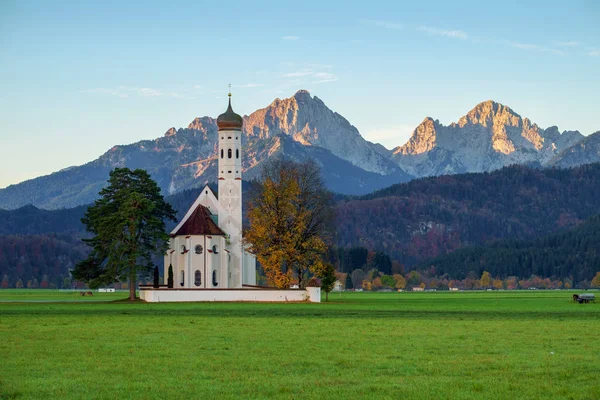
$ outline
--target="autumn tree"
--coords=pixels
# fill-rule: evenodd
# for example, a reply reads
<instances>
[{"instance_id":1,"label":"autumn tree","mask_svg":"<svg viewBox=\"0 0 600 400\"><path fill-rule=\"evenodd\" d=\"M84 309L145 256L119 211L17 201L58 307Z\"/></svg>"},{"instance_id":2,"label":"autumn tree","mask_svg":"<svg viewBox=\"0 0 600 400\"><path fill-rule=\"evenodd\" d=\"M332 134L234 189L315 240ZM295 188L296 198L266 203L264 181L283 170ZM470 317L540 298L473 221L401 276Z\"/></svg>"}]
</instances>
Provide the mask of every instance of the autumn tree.
<instances>
[{"instance_id":1,"label":"autumn tree","mask_svg":"<svg viewBox=\"0 0 600 400\"><path fill-rule=\"evenodd\" d=\"M493 289L499 290L503 288L503 281L500 279L496 278L495 280L494 278L492 285L495 288Z\"/></svg>"},{"instance_id":2,"label":"autumn tree","mask_svg":"<svg viewBox=\"0 0 600 400\"><path fill-rule=\"evenodd\" d=\"M395 281L395 288L398 289L403 290L406 286L406 281L404 278L401 274L394 274L393 277Z\"/></svg>"},{"instance_id":3,"label":"autumn tree","mask_svg":"<svg viewBox=\"0 0 600 400\"><path fill-rule=\"evenodd\" d=\"M489 272L485 271L482 274L480 281L480 284L482 288L489 288L491 283L491 277Z\"/></svg>"},{"instance_id":4,"label":"autumn tree","mask_svg":"<svg viewBox=\"0 0 600 400\"><path fill-rule=\"evenodd\" d=\"M593 279L592 279L591 283L591 287L600 288L600 272L597 272Z\"/></svg>"},{"instance_id":5,"label":"autumn tree","mask_svg":"<svg viewBox=\"0 0 600 400\"><path fill-rule=\"evenodd\" d=\"M129 298L133 301L136 297L136 282L139 275L146 275L152 268L152 255L161 254L166 250L169 237L165 230L165 219L175 220L175 212L169 203L165 202L158 186L145 170L139 169L132 171L127 168L117 168L111 172L107 187L100 191L100 197L87 210L82 221L93 237L82 240L93 248L86 259L77 264L72 273L74 279L84 281L92 288L117 282L129 281Z\"/></svg>"},{"instance_id":6,"label":"autumn tree","mask_svg":"<svg viewBox=\"0 0 600 400\"><path fill-rule=\"evenodd\" d=\"M250 197L248 204L249 227L244 233L244 240L250 252L254 254L262 266L269 284L282 288L288 287L295 276L298 280L300 288L304 288L309 272L314 272L322 267L330 239L333 217L332 197L326 190L317 165L313 162L298 163L281 159L276 159L266 163Z\"/></svg>"}]
</instances>

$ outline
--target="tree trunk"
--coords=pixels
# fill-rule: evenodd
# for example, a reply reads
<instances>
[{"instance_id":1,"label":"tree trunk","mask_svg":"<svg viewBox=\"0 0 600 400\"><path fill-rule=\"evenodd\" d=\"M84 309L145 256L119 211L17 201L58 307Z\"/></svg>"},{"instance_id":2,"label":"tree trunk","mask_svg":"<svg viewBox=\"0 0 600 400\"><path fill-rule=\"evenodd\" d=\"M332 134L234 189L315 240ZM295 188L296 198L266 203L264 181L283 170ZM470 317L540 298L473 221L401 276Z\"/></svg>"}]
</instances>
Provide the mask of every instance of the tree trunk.
<instances>
[{"instance_id":1,"label":"tree trunk","mask_svg":"<svg viewBox=\"0 0 600 400\"><path fill-rule=\"evenodd\" d=\"M129 289L129 300L136 300L136 270L134 265L130 265Z\"/></svg>"}]
</instances>

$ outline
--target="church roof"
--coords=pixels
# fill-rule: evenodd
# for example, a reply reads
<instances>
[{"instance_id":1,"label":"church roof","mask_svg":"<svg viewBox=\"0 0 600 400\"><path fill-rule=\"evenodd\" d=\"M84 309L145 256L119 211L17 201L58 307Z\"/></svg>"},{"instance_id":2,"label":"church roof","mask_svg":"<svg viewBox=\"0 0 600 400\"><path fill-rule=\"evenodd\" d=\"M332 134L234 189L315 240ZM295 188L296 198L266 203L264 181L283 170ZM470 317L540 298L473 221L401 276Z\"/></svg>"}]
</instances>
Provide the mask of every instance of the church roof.
<instances>
[{"instance_id":1,"label":"church roof","mask_svg":"<svg viewBox=\"0 0 600 400\"><path fill-rule=\"evenodd\" d=\"M184 222L174 235L226 235L216 224L211 217L211 214L207 207L199 204L192 214Z\"/></svg>"}]
</instances>

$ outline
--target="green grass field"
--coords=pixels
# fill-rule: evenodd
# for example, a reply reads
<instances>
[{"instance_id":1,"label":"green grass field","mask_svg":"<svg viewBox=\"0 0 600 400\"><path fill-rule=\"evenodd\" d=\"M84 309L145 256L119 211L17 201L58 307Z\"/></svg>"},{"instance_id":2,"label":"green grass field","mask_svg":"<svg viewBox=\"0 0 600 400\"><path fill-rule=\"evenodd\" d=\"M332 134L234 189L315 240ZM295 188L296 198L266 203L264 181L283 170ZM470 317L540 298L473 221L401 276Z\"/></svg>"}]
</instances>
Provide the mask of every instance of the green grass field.
<instances>
[{"instance_id":1,"label":"green grass field","mask_svg":"<svg viewBox=\"0 0 600 400\"><path fill-rule=\"evenodd\" d=\"M93 298L62 292L2 290L0 296L0 398L124 398L155 399L178 398L284 398L344 399L348 398L487 399L600 399L600 303L579 305L571 301L572 291L429 293L355 293L331 294L331 302L318 304L136 303L113 301L126 297L126 293L94 294Z\"/></svg>"}]
</instances>

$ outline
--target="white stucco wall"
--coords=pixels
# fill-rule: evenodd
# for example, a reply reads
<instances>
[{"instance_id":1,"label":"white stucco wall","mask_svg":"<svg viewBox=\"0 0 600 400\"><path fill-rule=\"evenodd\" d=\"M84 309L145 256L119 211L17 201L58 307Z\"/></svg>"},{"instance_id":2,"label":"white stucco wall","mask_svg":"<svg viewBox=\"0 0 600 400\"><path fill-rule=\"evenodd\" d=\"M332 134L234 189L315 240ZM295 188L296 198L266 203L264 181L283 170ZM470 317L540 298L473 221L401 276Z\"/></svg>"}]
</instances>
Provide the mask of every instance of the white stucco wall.
<instances>
[{"instance_id":1,"label":"white stucco wall","mask_svg":"<svg viewBox=\"0 0 600 400\"><path fill-rule=\"evenodd\" d=\"M223 290L179 290L173 289L169 290L157 289L140 289L140 298L148 302L256 302L297 302L301 301L320 302L321 298L320 293L320 288L309 288L306 290L275 290L253 289Z\"/></svg>"}]
</instances>

